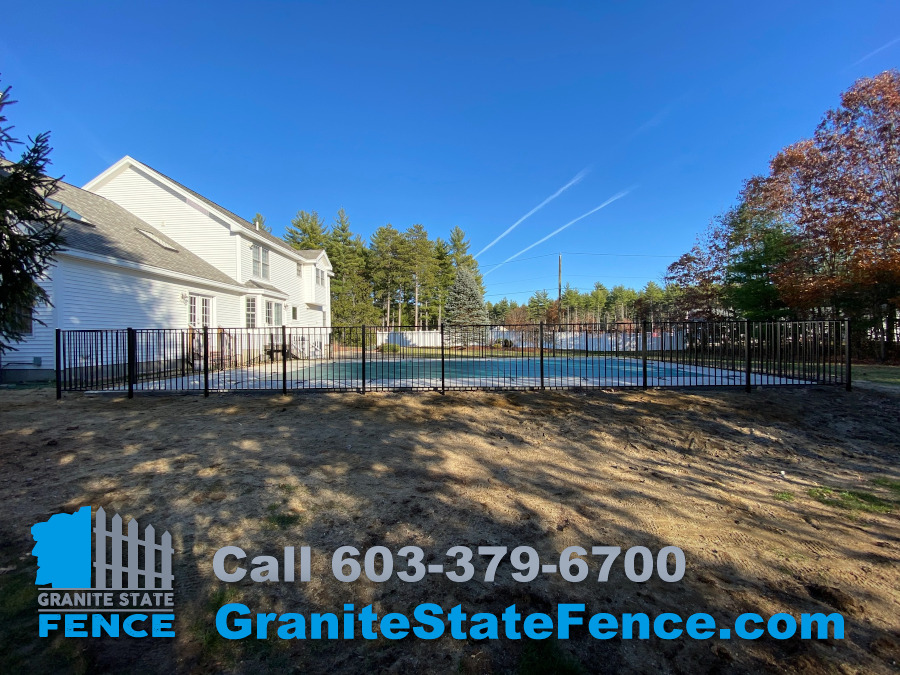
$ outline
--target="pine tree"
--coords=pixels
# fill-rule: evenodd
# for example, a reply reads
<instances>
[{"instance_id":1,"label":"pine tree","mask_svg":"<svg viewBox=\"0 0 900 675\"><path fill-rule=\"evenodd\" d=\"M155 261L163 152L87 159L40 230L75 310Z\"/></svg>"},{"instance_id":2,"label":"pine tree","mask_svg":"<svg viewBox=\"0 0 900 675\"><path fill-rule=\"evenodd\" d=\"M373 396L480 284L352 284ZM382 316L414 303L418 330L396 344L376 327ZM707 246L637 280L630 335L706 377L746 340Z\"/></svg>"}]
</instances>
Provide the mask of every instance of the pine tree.
<instances>
[{"instance_id":1,"label":"pine tree","mask_svg":"<svg viewBox=\"0 0 900 675\"><path fill-rule=\"evenodd\" d=\"M326 251L333 268L334 276L331 283L332 307L332 324L348 326L371 324L378 321L378 313L372 302L372 285L366 273L367 250L360 236L351 234L349 218L341 207L331 228L326 245Z\"/></svg>"},{"instance_id":2,"label":"pine tree","mask_svg":"<svg viewBox=\"0 0 900 675\"><path fill-rule=\"evenodd\" d=\"M284 240L297 250L309 249L325 249L327 244L327 236L325 224L316 211L308 212L301 210L292 220L284 235Z\"/></svg>"},{"instance_id":3,"label":"pine tree","mask_svg":"<svg viewBox=\"0 0 900 675\"><path fill-rule=\"evenodd\" d=\"M435 301L437 305L437 324L439 325L443 322L449 289L453 284L456 275L451 256L449 244L439 237L435 241L433 247L433 253L436 265Z\"/></svg>"},{"instance_id":4,"label":"pine tree","mask_svg":"<svg viewBox=\"0 0 900 675\"><path fill-rule=\"evenodd\" d=\"M483 295L484 292L483 278L479 269L478 264L474 257L469 253L470 243L465 237L465 233L459 226L454 226L450 233L450 239L449 244L450 254L454 267L458 269L465 268L472 272Z\"/></svg>"},{"instance_id":5,"label":"pine tree","mask_svg":"<svg viewBox=\"0 0 900 675\"><path fill-rule=\"evenodd\" d=\"M421 307L429 301L434 295L437 278L437 261L434 254L433 244L428 237L428 233L422 225L416 223L403 234L408 244L409 268L412 276L410 298L414 301L412 321L413 325L420 326L425 322Z\"/></svg>"},{"instance_id":6,"label":"pine tree","mask_svg":"<svg viewBox=\"0 0 900 675\"><path fill-rule=\"evenodd\" d=\"M548 320L548 314L553 302L545 289L537 292L529 299L528 306L528 312L529 318L533 321L544 321Z\"/></svg>"},{"instance_id":7,"label":"pine tree","mask_svg":"<svg viewBox=\"0 0 900 675\"><path fill-rule=\"evenodd\" d=\"M6 161L4 151L21 142L10 136L3 109L14 102L9 99L9 88L0 92L0 354L13 348L10 343L19 342L28 334L32 320L42 324L39 318L32 319L32 308L39 303L50 303L50 298L38 282L53 262L53 256L63 243L62 228L64 217L62 208L54 208L47 200L57 191L57 181L47 176L46 171L50 161L49 133L42 133L36 136L17 162Z\"/></svg>"},{"instance_id":8,"label":"pine tree","mask_svg":"<svg viewBox=\"0 0 900 675\"><path fill-rule=\"evenodd\" d=\"M391 224L377 228L371 238L368 272L374 286L376 302L383 302L383 325L390 327L394 323L391 311L393 305L402 301L404 276L408 271L406 267L406 243L403 237Z\"/></svg>"},{"instance_id":9,"label":"pine tree","mask_svg":"<svg viewBox=\"0 0 900 675\"><path fill-rule=\"evenodd\" d=\"M446 322L453 325L468 324L487 324L487 316L483 299L483 294L472 271L465 267L457 268L455 281L449 290L446 311Z\"/></svg>"}]
</instances>

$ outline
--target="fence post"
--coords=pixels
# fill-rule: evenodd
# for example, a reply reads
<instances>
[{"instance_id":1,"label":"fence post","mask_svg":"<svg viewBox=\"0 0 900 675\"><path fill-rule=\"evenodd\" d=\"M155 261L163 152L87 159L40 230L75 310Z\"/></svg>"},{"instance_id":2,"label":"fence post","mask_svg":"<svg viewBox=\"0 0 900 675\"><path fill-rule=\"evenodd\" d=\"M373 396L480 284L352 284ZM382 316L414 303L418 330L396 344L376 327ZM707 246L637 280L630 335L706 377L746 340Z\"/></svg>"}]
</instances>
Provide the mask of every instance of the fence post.
<instances>
[{"instance_id":1,"label":"fence post","mask_svg":"<svg viewBox=\"0 0 900 675\"><path fill-rule=\"evenodd\" d=\"M203 359L204 381L204 397L209 397L209 362L208 339L208 326L203 326Z\"/></svg>"},{"instance_id":2,"label":"fence post","mask_svg":"<svg viewBox=\"0 0 900 675\"><path fill-rule=\"evenodd\" d=\"M544 390L545 386L544 361L544 323L542 320L539 325L539 338L540 348L539 353L540 375L540 389Z\"/></svg>"},{"instance_id":3,"label":"fence post","mask_svg":"<svg viewBox=\"0 0 900 675\"><path fill-rule=\"evenodd\" d=\"M287 339L286 326L282 323L282 380L283 384L282 389L282 394L287 394L287 358L288 354L287 345Z\"/></svg>"},{"instance_id":4,"label":"fence post","mask_svg":"<svg viewBox=\"0 0 900 675\"><path fill-rule=\"evenodd\" d=\"M745 320L744 322L745 334L745 391L749 393L751 390L751 374L752 370L751 366L750 329L750 322Z\"/></svg>"},{"instance_id":5,"label":"fence post","mask_svg":"<svg viewBox=\"0 0 900 675\"><path fill-rule=\"evenodd\" d=\"M444 395L445 393L445 325L442 321L440 334L441 338L441 394Z\"/></svg>"},{"instance_id":6,"label":"fence post","mask_svg":"<svg viewBox=\"0 0 900 675\"><path fill-rule=\"evenodd\" d=\"M134 329L129 327L127 330L127 368L128 390L128 399L133 398L134 392L134 386L136 379L136 333Z\"/></svg>"},{"instance_id":7,"label":"fence post","mask_svg":"<svg viewBox=\"0 0 900 675\"><path fill-rule=\"evenodd\" d=\"M56 395L57 401L61 399L62 392L61 369L61 331L58 327L55 331L55 339L56 349L55 358L56 380Z\"/></svg>"},{"instance_id":8,"label":"fence post","mask_svg":"<svg viewBox=\"0 0 900 675\"><path fill-rule=\"evenodd\" d=\"M844 320L845 342L845 383L846 391L851 391L852 387L851 376L851 344L850 319L848 318Z\"/></svg>"},{"instance_id":9,"label":"fence post","mask_svg":"<svg viewBox=\"0 0 900 675\"><path fill-rule=\"evenodd\" d=\"M366 394L366 327L364 324L361 328L362 332L361 339L361 350L362 354L361 365L361 393Z\"/></svg>"},{"instance_id":10,"label":"fence post","mask_svg":"<svg viewBox=\"0 0 900 675\"><path fill-rule=\"evenodd\" d=\"M642 325L641 343L642 341L642 388L646 390L648 386L647 381L647 322L643 320Z\"/></svg>"}]
</instances>

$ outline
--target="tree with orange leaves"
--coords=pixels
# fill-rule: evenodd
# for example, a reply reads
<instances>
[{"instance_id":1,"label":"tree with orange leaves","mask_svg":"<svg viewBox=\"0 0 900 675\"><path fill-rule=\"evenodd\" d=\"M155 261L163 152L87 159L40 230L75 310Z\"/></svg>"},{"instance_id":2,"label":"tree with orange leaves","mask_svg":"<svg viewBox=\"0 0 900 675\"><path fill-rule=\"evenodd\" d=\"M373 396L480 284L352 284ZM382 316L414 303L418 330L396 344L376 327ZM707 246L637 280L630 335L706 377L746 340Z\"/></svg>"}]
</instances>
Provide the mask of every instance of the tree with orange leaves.
<instances>
[{"instance_id":1,"label":"tree with orange leaves","mask_svg":"<svg viewBox=\"0 0 900 675\"><path fill-rule=\"evenodd\" d=\"M771 162L769 175L748 180L742 192L740 206L719 219L719 228L669 268L670 279L699 290L712 288L721 280L725 300L735 295L726 292L740 277L728 272L742 261L746 264L776 234L778 256L765 270L781 302L797 314L823 316L852 316L870 318L874 324L885 325L891 337L900 301L900 71L888 71L874 77L861 79L842 95L840 106L826 114L812 138L795 143L778 153Z\"/></svg>"}]
</instances>

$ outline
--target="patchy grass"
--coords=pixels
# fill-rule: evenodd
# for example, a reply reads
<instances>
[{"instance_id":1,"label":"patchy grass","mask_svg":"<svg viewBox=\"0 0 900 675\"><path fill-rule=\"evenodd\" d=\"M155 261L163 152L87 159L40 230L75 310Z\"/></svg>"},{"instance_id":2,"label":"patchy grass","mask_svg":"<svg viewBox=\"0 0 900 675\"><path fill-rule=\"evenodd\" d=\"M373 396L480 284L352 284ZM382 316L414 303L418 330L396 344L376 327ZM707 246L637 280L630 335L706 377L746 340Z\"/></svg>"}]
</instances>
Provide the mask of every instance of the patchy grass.
<instances>
[{"instance_id":1,"label":"patchy grass","mask_svg":"<svg viewBox=\"0 0 900 675\"><path fill-rule=\"evenodd\" d=\"M38 641L38 606L37 597L40 589L34 585L36 566L32 561L22 562L4 557L1 567L5 570L0 576L0 644L4 645L0 652L0 672L10 673L25 672L57 672L86 673L92 670L92 663L86 652L82 641L64 638L60 635Z\"/></svg>"},{"instance_id":2,"label":"patchy grass","mask_svg":"<svg viewBox=\"0 0 900 675\"><path fill-rule=\"evenodd\" d=\"M286 530L302 522L304 517L299 514L279 512L281 505L277 504L271 504L266 508L269 512L265 518L265 522L268 527L275 529Z\"/></svg>"},{"instance_id":3,"label":"patchy grass","mask_svg":"<svg viewBox=\"0 0 900 675\"><path fill-rule=\"evenodd\" d=\"M900 499L892 489L900 437L900 398L861 390L851 396L835 386L744 391L676 391L369 394L108 398L68 395L57 404L51 390L0 390L0 498L6 506L0 534L0 571L0 600L18 608L0 618L0 672L216 673L357 672L473 673L558 672L836 672L849 669L876 675L893 673L900 597ZM226 640L214 630L215 611L229 601L245 603L252 613L340 613L344 604L406 614L423 601L499 615L512 604L521 614L549 610L557 603L585 603L588 612L707 613L719 620L741 613L832 611L810 601L809 584L823 584L849 595L865 612L853 626L853 638L834 645L802 641L593 640L584 625L574 628L570 641L416 639L278 640L270 623L267 639ZM38 639L31 525L84 504L100 505L172 533L176 554L176 637L170 640ZM419 546L431 562L453 566L450 546L533 546L542 561L557 562L566 547L591 543L623 547L678 545L688 559L685 580L674 587L655 576L642 585L627 580L620 555L606 583L598 583L599 556L589 556L590 578L576 585L555 574L541 574L530 583L517 582L508 553L492 584L482 581L488 557L474 554L475 578L460 585L437 573L416 584L396 578L406 562L398 555L388 581L339 582L329 570L332 552L353 543L361 552L381 544L396 554L405 545ZM279 555L284 545L312 547L312 578L305 583L221 583L212 572L212 556L223 545L240 545L249 560L258 555ZM820 496L840 503L840 489L864 490L894 507L890 515L823 506L805 492L814 485L832 488ZM774 470L789 467L807 483L803 488L780 479ZM793 502L772 498L790 489Z\"/></svg>"},{"instance_id":4,"label":"patchy grass","mask_svg":"<svg viewBox=\"0 0 900 675\"><path fill-rule=\"evenodd\" d=\"M892 492L900 498L900 481L896 481L888 479L883 477L880 477L873 480L873 483L878 486L886 488Z\"/></svg>"},{"instance_id":5,"label":"patchy grass","mask_svg":"<svg viewBox=\"0 0 900 675\"><path fill-rule=\"evenodd\" d=\"M866 364L856 365L854 364L852 368L852 378L856 380L888 385L891 385L900 387L900 366L880 365L870 365Z\"/></svg>"},{"instance_id":6,"label":"patchy grass","mask_svg":"<svg viewBox=\"0 0 900 675\"><path fill-rule=\"evenodd\" d=\"M201 663L208 662L215 662L221 664L233 665L241 652L238 645L233 641L222 637L215 628L214 623L215 614L220 607L226 604L240 599L240 593L232 585L218 587L211 592L203 606L202 616L190 626L190 631L194 640L199 646L199 655Z\"/></svg>"},{"instance_id":7,"label":"patchy grass","mask_svg":"<svg viewBox=\"0 0 900 675\"><path fill-rule=\"evenodd\" d=\"M780 491L775 493L774 498L779 501L789 502L794 500L794 494L790 491Z\"/></svg>"},{"instance_id":8,"label":"patchy grass","mask_svg":"<svg viewBox=\"0 0 900 675\"><path fill-rule=\"evenodd\" d=\"M860 491L837 491L830 488L813 488L808 491L809 496L823 504L853 512L859 511L870 513L890 513L893 509L893 504L874 495Z\"/></svg>"}]
</instances>

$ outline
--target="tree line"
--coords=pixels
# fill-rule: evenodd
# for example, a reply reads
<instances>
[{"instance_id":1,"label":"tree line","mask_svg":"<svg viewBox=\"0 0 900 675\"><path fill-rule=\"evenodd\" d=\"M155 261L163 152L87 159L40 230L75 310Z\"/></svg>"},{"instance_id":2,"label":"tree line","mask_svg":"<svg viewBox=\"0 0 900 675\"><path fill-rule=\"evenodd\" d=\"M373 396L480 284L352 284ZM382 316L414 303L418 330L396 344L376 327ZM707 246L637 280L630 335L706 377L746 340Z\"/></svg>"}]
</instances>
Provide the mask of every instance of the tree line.
<instances>
[{"instance_id":1,"label":"tree line","mask_svg":"<svg viewBox=\"0 0 900 675\"><path fill-rule=\"evenodd\" d=\"M438 237L432 240L423 225L416 223L402 232L390 224L379 227L366 243L359 234L353 234L347 213L341 208L331 224L327 224L316 211L299 211L286 229L284 240L297 249L324 249L332 264L334 276L331 281L333 325L379 325L389 329L400 326L435 328L448 319L463 323L475 323L481 317L477 309L483 309L483 280L476 261L469 252L470 244L461 228L453 227L447 240ZM470 296L473 289L476 294L475 307Z\"/></svg>"},{"instance_id":2,"label":"tree line","mask_svg":"<svg viewBox=\"0 0 900 675\"><path fill-rule=\"evenodd\" d=\"M638 290L617 285L609 289L597 281L590 292L581 292L567 283L560 298L551 297L546 290L536 291L524 305L504 298L497 303L483 302L484 284L478 264L469 252L470 244L461 228L453 227L447 240L438 237L432 240L423 225L417 224L401 231L389 224L378 228L367 242L352 230L345 209L340 209L330 225L315 211L299 211L286 229L284 240L297 249L324 249L332 264L334 276L331 282L332 304L332 324L337 325L378 325L390 329L402 326L436 329L441 323L513 325L532 323L601 323L671 320L679 318L681 289L673 285L663 287L653 282ZM255 221L265 222L258 213Z\"/></svg>"},{"instance_id":3,"label":"tree line","mask_svg":"<svg viewBox=\"0 0 900 675\"><path fill-rule=\"evenodd\" d=\"M596 281L590 291L582 292L567 283L558 297L552 297L547 290L540 290L532 294L523 305L505 298L495 303L487 303L487 314L492 324L517 325L543 321L547 323L605 323L633 323L647 321L668 321L680 319L680 289L672 284L663 287L652 281L639 290L615 284L611 289Z\"/></svg>"},{"instance_id":4,"label":"tree line","mask_svg":"<svg viewBox=\"0 0 900 675\"><path fill-rule=\"evenodd\" d=\"M900 296L900 72L894 70L859 80L841 95L840 105L826 113L811 137L791 144L775 155L766 174L749 177L741 190L737 205L715 218L693 247L668 268L666 281L680 290L680 309L687 314L704 318L733 317L754 320L852 318L861 335L878 336L889 351L895 344Z\"/></svg>"}]
</instances>

